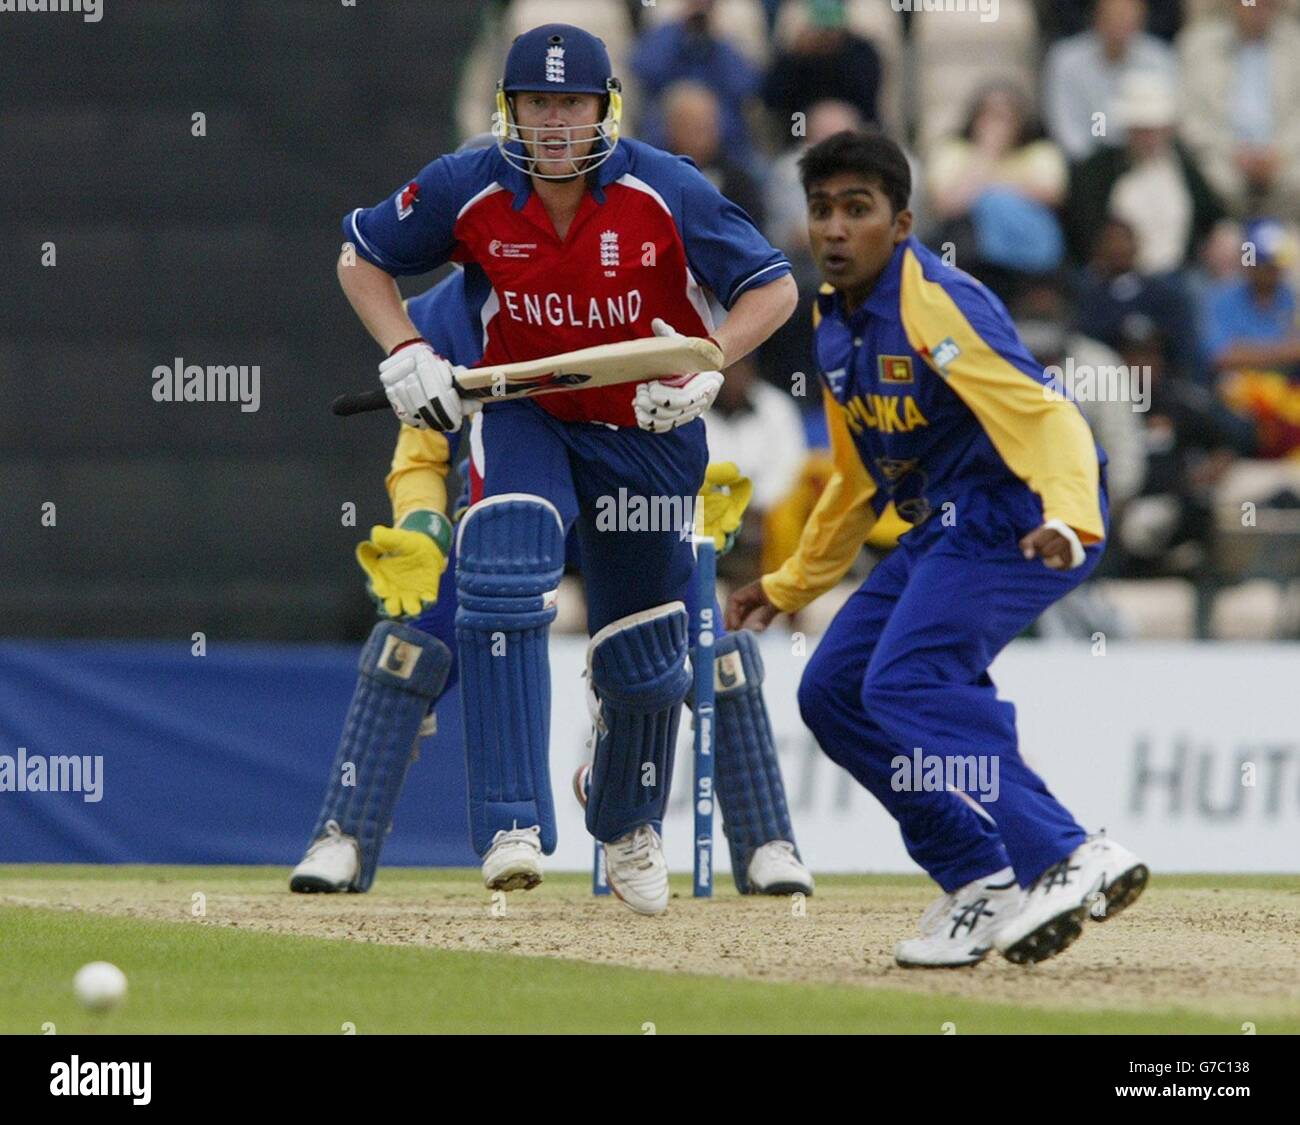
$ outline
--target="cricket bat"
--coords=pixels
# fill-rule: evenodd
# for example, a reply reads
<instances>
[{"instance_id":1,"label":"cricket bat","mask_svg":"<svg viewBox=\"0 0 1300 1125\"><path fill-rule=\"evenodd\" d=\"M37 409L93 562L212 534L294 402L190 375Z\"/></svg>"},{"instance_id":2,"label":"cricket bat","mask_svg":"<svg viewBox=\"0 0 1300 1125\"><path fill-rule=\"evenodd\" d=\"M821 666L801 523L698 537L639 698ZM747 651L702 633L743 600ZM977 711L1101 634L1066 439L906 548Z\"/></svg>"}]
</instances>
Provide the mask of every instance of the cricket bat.
<instances>
[{"instance_id":1,"label":"cricket bat","mask_svg":"<svg viewBox=\"0 0 1300 1125\"><path fill-rule=\"evenodd\" d=\"M455 380L459 395L470 402L503 401L562 391L600 387L720 369L724 359L720 350L711 339L677 336L645 338L603 345L517 363L471 368ZM337 397L332 404L333 413L342 416L390 408L386 394L382 389Z\"/></svg>"}]
</instances>

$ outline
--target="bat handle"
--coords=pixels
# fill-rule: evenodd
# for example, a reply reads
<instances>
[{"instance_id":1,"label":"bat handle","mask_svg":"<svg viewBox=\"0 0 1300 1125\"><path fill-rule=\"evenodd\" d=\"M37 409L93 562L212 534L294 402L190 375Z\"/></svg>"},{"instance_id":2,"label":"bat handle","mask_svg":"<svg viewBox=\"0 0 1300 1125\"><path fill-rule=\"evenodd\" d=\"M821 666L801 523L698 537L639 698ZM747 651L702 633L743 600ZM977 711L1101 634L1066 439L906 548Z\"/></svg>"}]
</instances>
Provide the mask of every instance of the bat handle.
<instances>
[{"instance_id":1,"label":"bat handle","mask_svg":"<svg viewBox=\"0 0 1300 1125\"><path fill-rule=\"evenodd\" d=\"M385 391L381 389L342 395L334 399L331 405L332 412L338 416L346 416L388 409L390 405Z\"/></svg>"},{"instance_id":2,"label":"bat handle","mask_svg":"<svg viewBox=\"0 0 1300 1125\"><path fill-rule=\"evenodd\" d=\"M388 409L390 405L386 392L381 389L342 395L335 398L331 405L332 413L338 416L346 416ZM465 402L465 413L473 413L478 407L478 403L471 407L472 399ZM458 382L456 386L459 393L464 393Z\"/></svg>"}]
</instances>

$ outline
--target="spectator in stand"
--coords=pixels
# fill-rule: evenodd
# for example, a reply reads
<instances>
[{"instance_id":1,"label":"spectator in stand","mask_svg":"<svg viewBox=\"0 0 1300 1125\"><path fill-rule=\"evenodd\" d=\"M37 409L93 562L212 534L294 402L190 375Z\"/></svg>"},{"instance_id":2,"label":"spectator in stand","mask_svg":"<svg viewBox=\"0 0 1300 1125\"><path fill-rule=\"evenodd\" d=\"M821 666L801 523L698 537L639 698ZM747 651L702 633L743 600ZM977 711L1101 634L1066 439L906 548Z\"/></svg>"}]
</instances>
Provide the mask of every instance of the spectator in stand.
<instances>
[{"instance_id":1,"label":"spectator in stand","mask_svg":"<svg viewBox=\"0 0 1300 1125\"><path fill-rule=\"evenodd\" d=\"M1241 276L1244 234L1242 224L1230 218L1225 218L1214 226L1202 244L1196 258L1182 276L1186 284L1197 319L1197 332L1203 369L1208 373L1212 370L1205 351L1204 319L1210 292L1223 283L1238 280Z\"/></svg>"},{"instance_id":2,"label":"spectator in stand","mask_svg":"<svg viewBox=\"0 0 1300 1125\"><path fill-rule=\"evenodd\" d=\"M640 136L650 144L669 149L663 99L668 89L681 81L691 81L707 87L716 97L720 115L721 144L732 160L752 169L757 164L746 115L747 107L756 106L763 74L734 46L718 33L713 21L714 0L687 0L684 19L648 31L638 39L630 58L631 71L640 83L645 105L642 110Z\"/></svg>"},{"instance_id":3,"label":"spectator in stand","mask_svg":"<svg viewBox=\"0 0 1300 1125\"><path fill-rule=\"evenodd\" d=\"M1300 22L1282 11L1278 0L1223 0L1227 15L1191 25L1180 37L1178 45L1183 76L1182 136L1200 161L1211 184L1239 218L1254 214L1273 214L1292 221L1300 220L1300 59Z\"/></svg>"},{"instance_id":4,"label":"spectator in stand","mask_svg":"<svg viewBox=\"0 0 1300 1125\"><path fill-rule=\"evenodd\" d=\"M1148 275L1139 271L1137 263L1137 235L1131 223L1113 216L1101 226L1090 261L1078 278L1075 325L1112 349L1119 349L1126 320L1135 315L1145 316L1156 325L1170 350L1168 362L1183 375L1204 383L1208 380L1198 339L1195 306L1181 274Z\"/></svg>"},{"instance_id":5,"label":"spectator in stand","mask_svg":"<svg viewBox=\"0 0 1300 1125\"><path fill-rule=\"evenodd\" d=\"M1143 388L1130 385L1131 398L1112 398L1107 394L1114 380L1094 377L1090 384L1085 373L1118 368L1123 364L1120 355L1098 339L1065 327L1071 319L1063 286L1053 277L1035 281L1021 296L1014 311L1017 329L1034 358L1046 368L1060 369L1064 390L1075 394L1079 407L1107 455L1107 486L1112 516L1141 488L1145 457L1139 398Z\"/></svg>"},{"instance_id":6,"label":"spectator in stand","mask_svg":"<svg viewBox=\"0 0 1300 1125\"><path fill-rule=\"evenodd\" d=\"M1077 35L1088 29L1091 16L1095 15L1095 4L1083 2L1065 3L1060 0L1035 0L1040 35L1044 43L1050 44L1066 37ZM1148 0L1145 24L1149 33L1166 42L1171 42L1183 25L1183 0Z\"/></svg>"},{"instance_id":7,"label":"spectator in stand","mask_svg":"<svg viewBox=\"0 0 1300 1125\"><path fill-rule=\"evenodd\" d=\"M767 513L794 487L807 453L801 415L790 394L760 381L754 357L748 355L727 369L725 382L705 419L710 461L733 461L753 483L752 499L737 544L738 559L732 563L747 577L758 573L763 524Z\"/></svg>"},{"instance_id":8,"label":"spectator in stand","mask_svg":"<svg viewBox=\"0 0 1300 1125\"><path fill-rule=\"evenodd\" d=\"M939 142L929 162L927 189L930 205L939 227L937 240L954 244L957 263L1010 301L1026 277L1050 273L1061 265L1064 245L1056 210L1065 199L1068 177L1066 161L1059 148L1045 136L1027 97L1016 85L998 83L977 94L962 134Z\"/></svg>"},{"instance_id":9,"label":"spectator in stand","mask_svg":"<svg viewBox=\"0 0 1300 1125\"><path fill-rule=\"evenodd\" d=\"M1163 73L1171 83L1176 77L1176 58L1170 45L1143 31L1148 11L1145 0L1097 0L1092 29L1056 43L1049 49L1044 66L1044 110L1049 133L1073 162L1084 159L1102 144L1115 146L1124 143L1124 131L1112 110L1125 75L1136 70ZM1104 115L1098 124L1094 119L1098 113Z\"/></svg>"},{"instance_id":10,"label":"spectator in stand","mask_svg":"<svg viewBox=\"0 0 1300 1125\"><path fill-rule=\"evenodd\" d=\"M761 378L781 388L789 388L791 375L797 371L808 372L813 338L812 312L821 279L810 250L806 201L797 163L808 148L837 133L863 129L863 121L857 108L845 102L829 99L815 103L808 109L807 134L800 146L782 155L772 164L765 184L766 232L770 241L786 253L799 288L800 300L792 317L758 349ZM805 425L824 426L824 413L818 398L811 396L801 401ZM915 214L923 205L919 192L914 192L911 206ZM913 164L913 183L917 182L918 170ZM914 227L920 227L920 219L914 219Z\"/></svg>"},{"instance_id":11,"label":"spectator in stand","mask_svg":"<svg viewBox=\"0 0 1300 1125\"><path fill-rule=\"evenodd\" d=\"M1300 451L1300 331L1295 294L1284 278L1284 271L1294 265L1297 253L1295 239L1280 223L1262 219L1247 226L1245 243L1248 256L1243 278L1218 286L1210 292L1206 313L1207 350L1215 370L1220 374L1219 392L1225 403L1254 424L1257 456L1267 458L1287 456Z\"/></svg>"},{"instance_id":12,"label":"spectator in stand","mask_svg":"<svg viewBox=\"0 0 1300 1125\"><path fill-rule=\"evenodd\" d=\"M1175 139L1174 126L1177 119L1176 91L1170 80L1156 73L1132 72L1124 78L1113 113L1128 132L1123 148L1101 148L1075 168L1065 212L1066 233L1072 254L1079 263L1089 259L1096 234L1110 215L1123 219L1137 233L1137 269L1144 274L1163 274L1182 268L1191 258L1199 242L1224 215L1222 204L1203 176L1191 154Z\"/></svg>"},{"instance_id":13,"label":"spectator in stand","mask_svg":"<svg viewBox=\"0 0 1300 1125\"><path fill-rule=\"evenodd\" d=\"M1071 318L1064 289L1056 278L1044 278L1031 284L1017 303L1014 313L1018 332L1035 359L1060 379L1064 390L1073 394L1095 437L1107 453L1106 479L1112 524L1142 485L1146 458L1143 424L1133 398L1109 394L1127 375L1120 356L1098 340L1065 327ZM1086 583L1046 610L1034 627L1035 635L1047 638L1089 637L1099 630L1112 637L1126 636L1126 624L1094 583Z\"/></svg>"},{"instance_id":14,"label":"spectator in stand","mask_svg":"<svg viewBox=\"0 0 1300 1125\"><path fill-rule=\"evenodd\" d=\"M663 102L666 130L665 149L689 157L722 194L744 209L759 227L764 221L763 197L759 185L741 164L733 160L722 144L721 115L717 97L708 87L694 82L679 82L666 91Z\"/></svg>"},{"instance_id":15,"label":"spectator in stand","mask_svg":"<svg viewBox=\"0 0 1300 1125\"><path fill-rule=\"evenodd\" d=\"M763 100L777 118L776 127L785 144L794 138L792 125L794 113L807 113L815 103L830 98L853 104L866 122L879 121L877 105L883 73L881 58L873 44L849 31L843 0L807 0L810 16L809 23L790 48L777 54L768 72L763 89Z\"/></svg>"},{"instance_id":16,"label":"spectator in stand","mask_svg":"<svg viewBox=\"0 0 1300 1125\"><path fill-rule=\"evenodd\" d=\"M1125 364L1150 371L1151 408L1144 416L1146 459L1143 485L1112 524L1111 545L1117 571L1131 578L1193 573L1207 564L1213 527L1212 504L1214 489L1235 458L1233 434L1222 425L1222 416L1211 393L1203 386L1175 376L1164 363L1167 346L1155 324L1141 315L1128 318L1119 350Z\"/></svg>"}]
</instances>

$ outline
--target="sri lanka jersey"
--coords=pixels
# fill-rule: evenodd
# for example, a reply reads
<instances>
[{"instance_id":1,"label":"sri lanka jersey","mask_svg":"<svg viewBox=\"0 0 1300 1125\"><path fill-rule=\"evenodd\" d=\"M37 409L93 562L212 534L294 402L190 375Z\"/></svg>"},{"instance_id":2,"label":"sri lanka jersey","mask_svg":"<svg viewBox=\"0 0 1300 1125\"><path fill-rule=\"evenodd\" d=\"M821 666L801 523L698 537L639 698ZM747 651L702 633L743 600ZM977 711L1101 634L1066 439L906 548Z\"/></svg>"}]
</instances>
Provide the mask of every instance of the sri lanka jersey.
<instances>
[{"instance_id":1,"label":"sri lanka jersey","mask_svg":"<svg viewBox=\"0 0 1300 1125\"><path fill-rule=\"evenodd\" d=\"M889 502L912 527L905 541L931 520L951 527L995 509L1022 535L1057 517L1075 530L1084 544L1100 541L1105 533L1099 491L1104 455L1077 406L1059 393L1020 340L1005 307L987 288L910 238L899 246L863 306L848 314L842 295L824 286L816 308L815 357L829 423L836 471L808 522L797 553L763 582L771 601L785 611L801 608L840 580L856 556L868 531Z\"/></svg>"}]
</instances>

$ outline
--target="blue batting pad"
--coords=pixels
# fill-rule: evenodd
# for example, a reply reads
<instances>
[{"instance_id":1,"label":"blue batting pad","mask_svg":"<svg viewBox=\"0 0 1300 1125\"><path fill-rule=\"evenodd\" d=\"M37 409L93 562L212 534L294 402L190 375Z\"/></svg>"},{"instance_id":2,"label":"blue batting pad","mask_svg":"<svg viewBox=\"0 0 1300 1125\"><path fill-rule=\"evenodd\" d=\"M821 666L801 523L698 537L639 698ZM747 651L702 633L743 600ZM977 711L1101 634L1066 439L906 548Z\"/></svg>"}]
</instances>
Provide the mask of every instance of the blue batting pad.
<instances>
[{"instance_id":1,"label":"blue batting pad","mask_svg":"<svg viewBox=\"0 0 1300 1125\"><path fill-rule=\"evenodd\" d=\"M682 701L686 698L691 678L687 665L688 619L683 602L673 602L614 621L592 637L588 652L588 676L599 702L593 770L586 814L587 828L598 841L614 841L641 824L661 821L667 805Z\"/></svg>"},{"instance_id":2,"label":"blue batting pad","mask_svg":"<svg viewBox=\"0 0 1300 1125\"><path fill-rule=\"evenodd\" d=\"M714 763L716 796L723 816L723 830L729 845L733 876L738 892L749 893L747 869L755 849L775 840L795 842L770 720L762 693L764 669L754 634L744 631L724 635L716 641L714 668L715 682L716 753Z\"/></svg>"},{"instance_id":3,"label":"blue batting pad","mask_svg":"<svg viewBox=\"0 0 1300 1125\"><path fill-rule=\"evenodd\" d=\"M524 494L505 494L489 498L471 507L459 526L456 624L469 791L470 841L480 856L485 855L499 830L540 825L543 853L552 854L557 841L549 769L550 687L548 632L556 613L555 593L564 571L564 528L556 508L543 498Z\"/></svg>"},{"instance_id":4,"label":"blue batting pad","mask_svg":"<svg viewBox=\"0 0 1300 1125\"><path fill-rule=\"evenodd\" d=\"M355 837L359 845L361 866L353 891L367 891L372 884L383 845L409 764L414 756L420 724L442 691L453 659L443 642L409 625L385 619L376 625L360 655L358 680L344 726L322 809L311 840L324 836L328 820L337 821L343 834Z\"/></svg>"}]
</instances>

